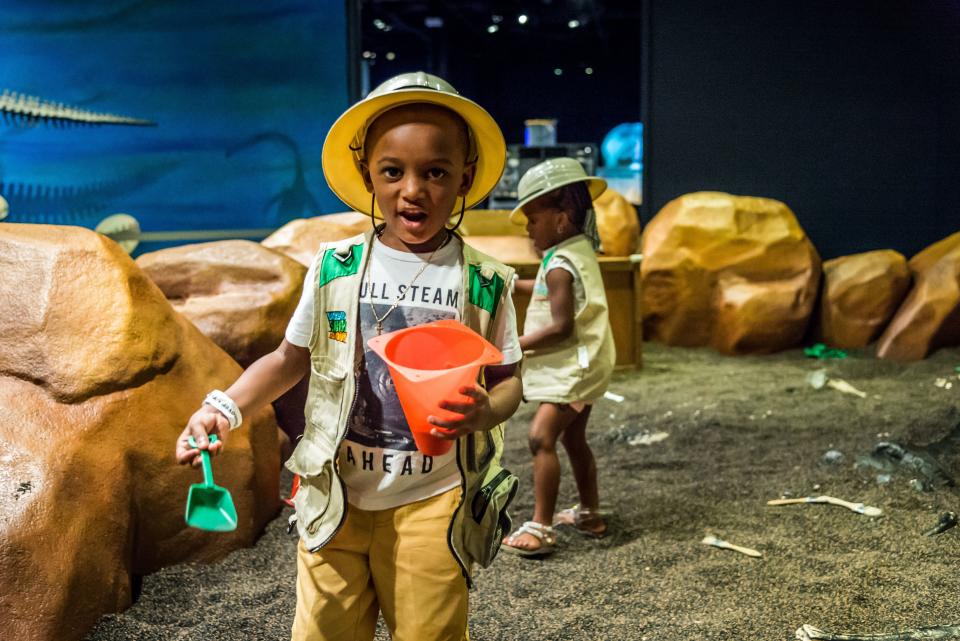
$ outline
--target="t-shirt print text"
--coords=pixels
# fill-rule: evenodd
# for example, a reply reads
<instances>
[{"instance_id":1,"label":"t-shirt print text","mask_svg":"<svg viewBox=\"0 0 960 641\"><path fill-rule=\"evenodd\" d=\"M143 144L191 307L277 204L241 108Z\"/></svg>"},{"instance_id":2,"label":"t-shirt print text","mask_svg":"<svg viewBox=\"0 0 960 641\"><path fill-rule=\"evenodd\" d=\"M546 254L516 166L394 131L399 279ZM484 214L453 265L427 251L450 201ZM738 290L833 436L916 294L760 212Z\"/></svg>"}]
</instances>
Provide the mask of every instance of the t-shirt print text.
<instances>
[{"instance_id":1,"label":"t-shirt print text","mask_svg":"<svg viewBox=\"0 0 960 641\"><path fill-rule=\"evenodd\" d=\"M419 456L410 453L385 451L379 448L371 449L355 447L353 443L344 445L345 449L341 464L348 464L359 470L401 476L419 474L429 474L433 467L433 457L425 455Z\"/></svg>"},{"instance_id":2,"label":"t-shirt print text","mask_svg":"<svg viewBox=\"0 0 960 641\"><path fill-rule=\"evenodd\" d=\"M413 285L409 286L402 284L396 285L380 282L365 281L361 284L360 295L361 300L392 302L399 298L401 302L426 304L458 308L459 289L437 287L426 285Z\"/></svg>"}]
</instances>

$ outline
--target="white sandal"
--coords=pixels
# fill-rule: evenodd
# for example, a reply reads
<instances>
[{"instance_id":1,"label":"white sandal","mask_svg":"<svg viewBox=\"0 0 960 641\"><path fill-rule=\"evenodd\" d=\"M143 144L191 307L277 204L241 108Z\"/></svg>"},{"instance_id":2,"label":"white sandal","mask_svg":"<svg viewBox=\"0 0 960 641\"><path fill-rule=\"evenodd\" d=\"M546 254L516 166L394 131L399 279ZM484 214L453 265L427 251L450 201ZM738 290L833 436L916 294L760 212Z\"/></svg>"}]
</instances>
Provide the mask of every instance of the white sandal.
<instances>
[{"instance_id":1,"label":"white sandal","mask_svg":"<svg viewBox=\"0 0 960 641\"><path fill-rule=\"evenodd\" d=\"M556 513L553 520L553 526L563 525L571 527L580 534L589 538L600 539L607 535L608 525L599 512L583 508L579 504Z\"/></svg>"},{"instance_id":2,"label":"white sandal","mask_svg":"<svg viewBox=\"0 0 960 641\"><path fill-rule=\"evenodd\" d=\"M512 553L525 557L536 557L549 555L554 552L557 541L557 534L553 527L532 521L528 521L508 536L502 547ZM540 544L537 548L529 549L517 547L513 544L514 540L524 534L529 534L538 540Z\"/></svg>"}]
</instances>

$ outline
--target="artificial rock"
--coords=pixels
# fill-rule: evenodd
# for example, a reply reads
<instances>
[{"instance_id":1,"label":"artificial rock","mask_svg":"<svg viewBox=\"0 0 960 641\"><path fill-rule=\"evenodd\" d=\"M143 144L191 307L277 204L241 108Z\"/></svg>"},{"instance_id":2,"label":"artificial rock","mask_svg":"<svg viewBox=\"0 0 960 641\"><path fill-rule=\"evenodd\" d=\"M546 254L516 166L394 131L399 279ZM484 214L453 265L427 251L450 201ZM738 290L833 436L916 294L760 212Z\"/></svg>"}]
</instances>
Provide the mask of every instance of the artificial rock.
<instances>
[{"instance_id":1,"label":"artificial rock","mask_svg":"<svg viewBox=\"0 0 960 641\"><path fill-rule=\"evenodd\" d=\"M302 264L279 252L250 241L230 240L176 247L145 254L137 258L137 263L157 285L178 312L182 314L244 367L278 347L299 300L306 271Z\"/></svg>"},{"instance_id":2,"label":"artificial rock","mask_svg":"<svg viewBox=\"0 0 960 641\"><path fill-rule=\"evenodd\" d=\"M262 356L276 349L281 342L290 319L299 301L307 268L292 258L278 251L250 241L230 240L176 247L142 255L136 262L160 288L176 310L184 315L199 329L245 368ZM273 403L277 420L289 443L295 442L305 429L304 409L308 386L306 378Z\"/></svg>"},{"instance_id":3,"label":"artificial rock","mask_svg":"<svg viewBox=\"0 0 960 641\"><path fill-rule=\"evenodd\" d=\"M464 242L478 250L508 264L514 264L526 262L539 262L540 258L535 249L532 241L527 235L464 235Z\"/></svg>"},{"instance_id":4,"label":"artificial rock","mask_svg":"<svg viewBox=\"0 0 960 641\"><path fill-rule=\"evenodd\" d=\"M0 408L0 554L0 639L81 639L102 614L122 610L131 603L133 577L184 561L212 561L240 547L249 546L276 512L279 463L276 426L270 409L246 418L244 427L230 434L225 453L213 460L217 482L231 492L240 517L237 530L219 535L188 528L183 519L189 484L201 481L200 470L176 465L173 454L177 437L210 388L225 388L241 371L232 359L171 308L161 292L116 243L82 228L0 223Z\"/></svg>"},{"instance_id":5,"label":"artificial rock","mask_svg":"<svg viewBox=\"0 0 960 641\"><path fill-rule=\"evenodd\" d=\"M877 355L882 358L905 361L922 359L940 347L960 345L960 231L922 250L907 263L913 276L913 287L877 343Z\"/></svg>"},{"instance_id":6,"label":"artificial rock","mask_svg":"<svg viewBox=\"0 0 960 641\"><path fill-rule=\"evenodd\" d=\"M890 320L906 294L911 280L905 257L894 250L879 250L827 260L823 264L824 277L820 301L820 311L815 332L817 339L833 347L848 348L864 347L877 338Z\"/></svg>"},{"instance_id":7,"label":"artificial rock","mask_svg":"<svg viewBox=\"0 0 960 641\"><path fill-rule=\"evenodd\" d=\"M296 219L286 224L262 241L263 245L285 254L304 265L309 265L321 244L350 237L370 229L372 222L368 215L356 212L345 212L320 216L307 219Z\"/></svg>"},{"instance_id":8,"label":"artificial rock","mask_svg":"<svg viewBox=\"0 0 960 641\"><path fill-rule=\"evenodd\" d=\"M615 190L607 188L594 202L597 227L600 238L604 256L628 256L636 252L640 242L640 225L635 207L623 196Z\"/></svg>"},{"instance_id":9,"label":"artificial rock","mask_svg":"<svg viewBox=\"0 0 960 641\"><path fill-rule=\"evenodd\" d=\"M797 345L802 340L815 302L820 276L820 257L790 209L782 202L765 198L737 196L716 192L698 192L682 196L666 204L645 228L642 240L643 261L641 265L644 330L645 337L672 345L710 346L726 354L769 353Z\"/></svg>"}]
</instances>

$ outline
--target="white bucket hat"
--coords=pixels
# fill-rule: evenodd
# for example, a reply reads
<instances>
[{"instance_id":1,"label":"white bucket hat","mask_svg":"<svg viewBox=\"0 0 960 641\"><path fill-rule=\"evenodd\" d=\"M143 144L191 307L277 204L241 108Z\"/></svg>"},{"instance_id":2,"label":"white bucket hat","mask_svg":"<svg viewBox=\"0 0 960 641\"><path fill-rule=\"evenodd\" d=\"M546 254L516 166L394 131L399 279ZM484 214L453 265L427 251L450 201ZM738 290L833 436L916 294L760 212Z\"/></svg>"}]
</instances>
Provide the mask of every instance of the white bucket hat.
<instances>
[{"instance_id":1,"label":"white bucket hat","mask_svg":"<svg viewBox=\"0 0 960 641\"><path fill-rule=\"evenodd\" d=\"M521 178L518 185L518 192L519 202L510 215L511 222L518 224L526 224L526 217L523 212L523 208L533 200L563 186L579 182L586 182L591 200L595 200L606 190L607 184L604 179L593 176L588 176L580 162L572 158L563 157L549 159L536 165L528 170Z\"/></svg>"}]
</instances>

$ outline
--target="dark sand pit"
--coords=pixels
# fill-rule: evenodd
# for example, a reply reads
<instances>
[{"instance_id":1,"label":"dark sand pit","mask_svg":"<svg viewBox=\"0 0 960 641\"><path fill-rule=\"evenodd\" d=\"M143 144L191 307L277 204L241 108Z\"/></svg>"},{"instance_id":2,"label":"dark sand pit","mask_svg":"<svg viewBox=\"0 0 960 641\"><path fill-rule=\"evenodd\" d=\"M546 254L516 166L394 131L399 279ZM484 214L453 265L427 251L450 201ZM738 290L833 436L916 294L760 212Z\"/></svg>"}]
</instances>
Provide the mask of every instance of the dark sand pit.
<instances>
[{"instance_id":1,"label":"dark sand pit","mask_svg":"<svg viewBox=\"0 0 960 641\"><path fill-rule=\"evenodd\" d=\"M598 461L602 502L611 515L611 535L599 542L564 533L558 553L544 560L527 560L504 554L479 576L472 598L471 637L474 641L628 639L662 641L701 639L788 640L802 623L835 632L875 633L960 622L959 527L934 538L922 536L946 510L960 512L957 489L939 486L928 492L914 490L908 482L919 474L897 468L887 484L877 484L878 469L855 469L855 461L883 440L922 449L932 445L946 471L960 475L960 448L949 437L960 438L960 349L942 350L923 362L904 364L879 361L870 352L853 352L847 360L817 362L796 350L765 357L728 358L709 351L647 346L643 371L616 374L611 390L627 398L623 403L602 400L592 412L590 438ZM239 551L217 564L176 566L144 578L141 598L127 612L103 618L88 640L196 640L287 639L294 606L295 539L285 533L287 508L252 549ZM532 516L532 489L525 433L533 407L526 404L511 421L505 463L523 479L512 513L516 522ZM765 502L787 493L797 496L825 494L883 508L884 516L874 519L831 505L765 506ZM862 398L828 388L814 390L807 382L808 373L821 368L868 394ZM706 533L764 553L760 560L700 544ZM560 508L577 501L565 461ZM670 435L650 445L635 444L644 432ZM837 464L822 461L828 449L844 454Z\"/></svg>"}]
</instances>

